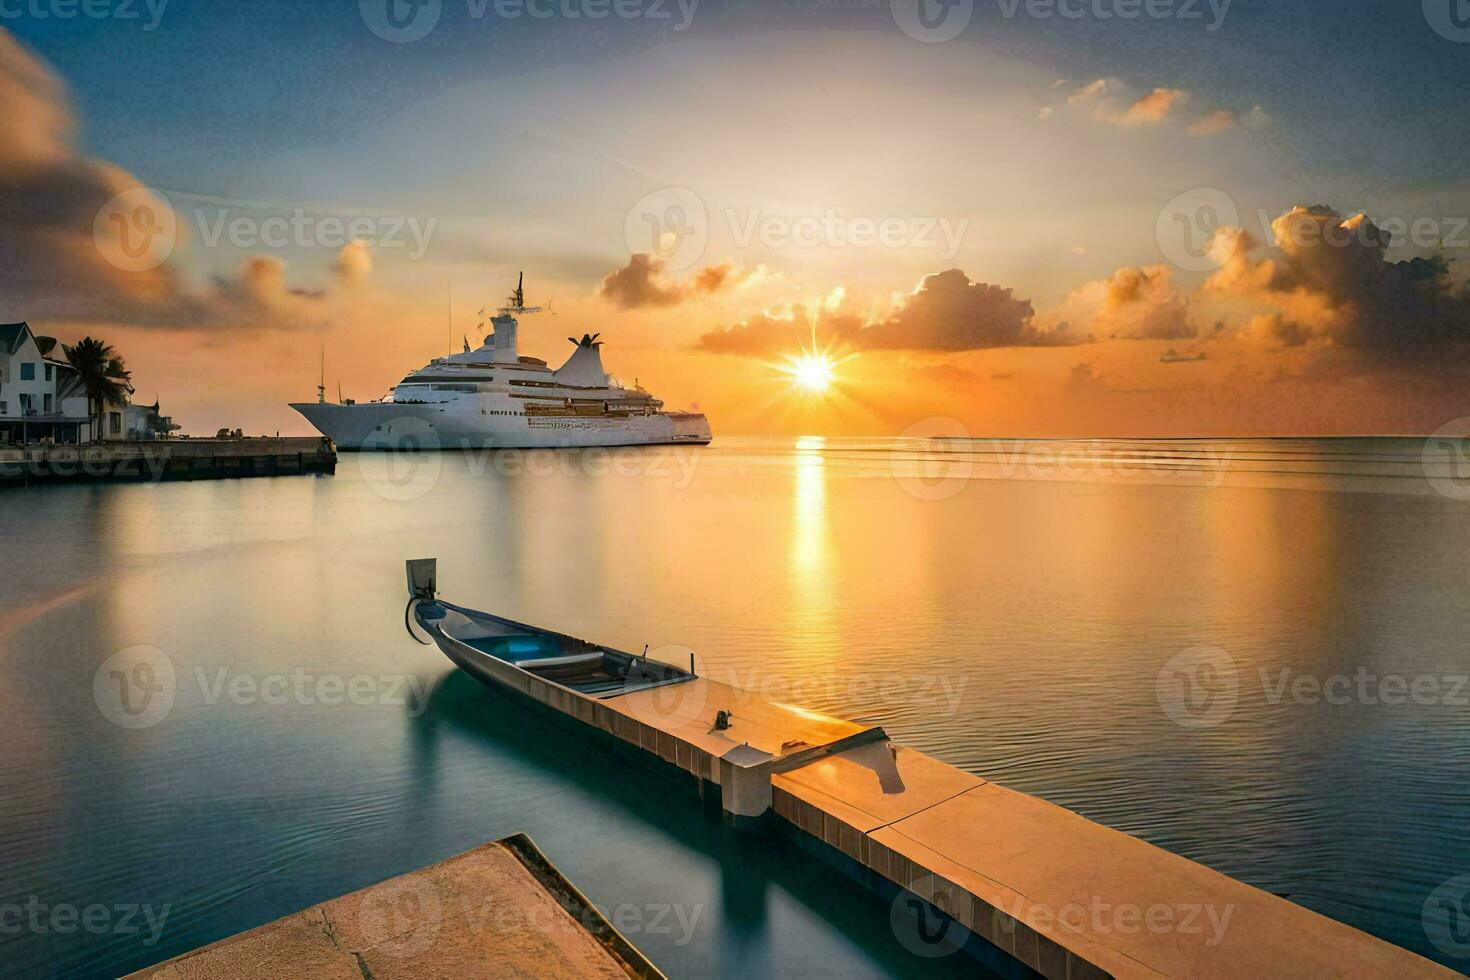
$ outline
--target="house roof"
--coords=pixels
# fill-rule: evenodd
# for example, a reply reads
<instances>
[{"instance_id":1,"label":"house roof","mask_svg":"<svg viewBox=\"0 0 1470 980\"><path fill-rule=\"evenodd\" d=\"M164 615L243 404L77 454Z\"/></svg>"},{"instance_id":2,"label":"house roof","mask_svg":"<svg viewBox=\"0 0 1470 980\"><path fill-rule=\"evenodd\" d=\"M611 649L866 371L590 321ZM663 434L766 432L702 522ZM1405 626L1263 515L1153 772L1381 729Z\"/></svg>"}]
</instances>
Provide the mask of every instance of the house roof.
<instances>
[{"instance_id":1,"label":"house roof","mask_svg":"<svg viewBox=\"0 0 1470 980\"><path fill-rule=\"evenodd\" d=\"M23 322L8 324L0 324L0 347L7 355L14 353L29 331L28 323Z\"/></svg>"},{"instance_id":2,"label":"house roof","mask_svg":"<svg viewBox=\"0 0 1470 980\"><path fill-rule=\"evenodd\" d=\"M57 346L57 339L52 337L33 336L39 351L43 357L48 357Z\"/></svg>"}]
</instances>

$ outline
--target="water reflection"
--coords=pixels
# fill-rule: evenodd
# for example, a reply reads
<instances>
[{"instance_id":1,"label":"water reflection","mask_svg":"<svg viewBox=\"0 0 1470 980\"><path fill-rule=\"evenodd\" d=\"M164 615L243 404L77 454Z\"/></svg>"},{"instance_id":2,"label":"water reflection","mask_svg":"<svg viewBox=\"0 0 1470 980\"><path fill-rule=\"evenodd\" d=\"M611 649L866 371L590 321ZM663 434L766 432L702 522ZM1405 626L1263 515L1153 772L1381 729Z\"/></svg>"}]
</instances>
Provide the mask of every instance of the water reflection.
<instances>
[{"instance_id":1,"label":"water reflection","mask_svg":"<svg viewBox=\"0 0 1470 980\"><path fill-rule=\"evenodd\" d=\"M856 976L895 972L886 925L845 901L829 878L806 880L792 854L743 866L695 802L645 783L451 675L421 718L389 705L263 704L214 694L216 678L307 672L444 678L445 661L402 635L402 559L435 555L450 598L630 649L679 643L698 650L702 670L768 683L770 696L884 726L901 741L980 775L1047 798L1429 955L1419 909L1449 869L1470 868L1462 821L1469 808L1470 717L1457 705L1330 705L1269 698L1263 675L1463 675L1463 637L1470 633L1470 502L1434 492L1412 440L1263 441L1253 444L1081 446L1100 461L1029 475L1028 448L969 446L974 474L941 500L904 490L887 440L721 441L686 466L650 450L633 469L521 471L451 453L419 498L395 499L353 464L333 476L130 486L7 487L0 525L12 574L0 580L0 811L0 884L62 900L171 902L167 947L145 952L121 938L0 936L0 959L53 972L118 973L512 832L526 830L589 892L706 907L696 942L649 951L674 974L717 974L726 960L756 973L820 969ZM120 649L142 643L172 657L181 684L171 715L151 729L126 732L100 715L91 693L97 667ZM1183 729L1161 712L1155 683L1163 663L1200 644L1227 650L1241 674L1240 702L1223 725ZM1208 463L1224 451L1232 465L1221 481Z\"/></svg>"}]
</instances>

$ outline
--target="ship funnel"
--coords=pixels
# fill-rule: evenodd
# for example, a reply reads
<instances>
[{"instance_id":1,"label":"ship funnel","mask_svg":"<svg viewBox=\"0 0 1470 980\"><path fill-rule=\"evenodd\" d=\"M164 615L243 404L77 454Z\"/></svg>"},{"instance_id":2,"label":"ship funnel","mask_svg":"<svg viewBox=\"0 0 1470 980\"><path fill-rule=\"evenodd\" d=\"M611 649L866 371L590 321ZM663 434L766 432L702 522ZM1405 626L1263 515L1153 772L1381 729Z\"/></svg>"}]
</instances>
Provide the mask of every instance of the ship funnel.
<instances>
[{"instance_id":1,"label":"ship funnel","mask_svg":"<svg viewBox=\"0 0 1470 980\"><path fill-rule=\"evenodd\" d=\"M590 338L584 337L565 364L554 373L558 383L579 387L607 387L608 378L601 361L600 352L600 344Z\"/></svg>"}]
</instances>

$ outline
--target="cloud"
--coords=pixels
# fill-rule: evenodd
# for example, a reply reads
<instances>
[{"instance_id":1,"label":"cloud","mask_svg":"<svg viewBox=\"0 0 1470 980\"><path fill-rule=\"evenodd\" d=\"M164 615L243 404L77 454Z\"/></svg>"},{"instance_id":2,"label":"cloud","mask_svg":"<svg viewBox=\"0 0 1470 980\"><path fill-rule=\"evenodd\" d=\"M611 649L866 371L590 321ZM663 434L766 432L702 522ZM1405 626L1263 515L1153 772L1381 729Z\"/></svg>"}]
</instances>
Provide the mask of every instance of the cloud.
<instances>
[{"instance_id":1,"label":"cloud","mask_svg":"<svg viewBox=\"0 0 1470 980\"><path fill-rule=\"evenodd\" d=\"M1272 346L1326 345L1392 351L1470 341L1470 288L1452 283L1447 263L1440 257L1387 261L1388 238L1364 213L1345 218L1327 206L1296 206L1273 221L1271 228L1275 248L1265 249L1245 229L1221 229L1211 246L1224 262L1205 284L1205 292L1259 307L1242 334Z\"/></svg>"},{"instance_id":2,"label":"cloud","mask_svg":"<svg viewBox=\"0 0 1470 980\"><path fill-rule=\"evenodd\" d=\"M291 328L321 323L332 314L327 296L289 291L280 263L246 264L237 277L227 277L202 290L188 288L171 259L144 270L108 259L126 253L127 237L136 232L124 219L135 216L162 227L173 217L169 203L116 165L80 155L71 143L72 115L64 85L45 64L0 29L0 100L7 108L0 116L0 303L10 319L66 319L79 323L105 323L167 329L247 328ZM128 193L128 208L113 223L103 211L118 195ZM360 283L370 265L351 255L338 263L350 263L351 281ZM173 246L175 254L188 243L181 240Z\"/></svg>"},{"instance_id":3,"label":"cloud","mask_svg":"<svg viewBox=\"0 0 1470 980\"><path fill-rule=\"evenodd\" d=\"M970 280L962 270L952 269L927 276L889 316L866 324L843 309L843 293L834 290L825 303L794 307L780 314L764 313L726 329L712 331L701 337L696 346L700 350L756 356L789 352L798 342L816 340L821 347L835 342L854 350L960 351L1004 347L1053 346L1073 342L1064 329L1042 330L1035 325L1032 302L1014 296L1011 289Z\"/></svg>"},{"instance_id":4,"label":"cloud","mask_svg":"<svg viewBox=\"0 0 1470 980\"><path fill-rule=\"evenodd\" d=\"M1230 129L1235 125L1235 113L1229 110L1218 110L1202 117L1190 125L1186 130L1190 135L1201 136L1210 135Z\"/></svg>"},{"instance_id":5,"label":"cloud","mask_svg":"<svg viewBox=\"0 0 1470 980\"><path fill-rule=\"evenodd\" d=\"M1188 320L1188 300L1172 286L1172 270L1166 264L1146 267L1124 267L1117 270L1108 278L1087 283L1072 292L1056 316L1070 322L1087 325L1091 334L1099 338L1148 339L1175 339L1193 337L1197 332Z\"/></svg>"},{"instance_id":6,"label":"cloud","mask_svg":"<svg viewBox=\"0 0 1470 980\"><path fill-rule=\"evenodd\" d=\"M354 240L343 247L333 266L333 271L340 281L354 285L362 284L369 278L373 267L373 263L369 243L359 240Z\"/></svg>"},{"instance_id":7,"label":"cloud","mask_svg":"<svg viewBox=\"0 0 1470 980\"><path fill-rule=\"evenodd\" d=\"M1229 130L1238 126L1253 129L1261 128L1268 124L1270 119L1260 106L1255 106L1249 112L1242 115L1232 110L1222 109L1211 112L1201 117L1187 127L1187 133L1196 136L1206 136Z\"/></svg>"},{"instance_id":8,"label":"cloud","mask_svg":"<svg viewBox=\"0 0 1470 980\"><path fill-rule=\"evenodd\" d=\"M1183 89L1160 87L1144 92L1116 78L1099 78L1076 89L1067 96L1067 106L1077 111L1085 111L1092 119L1127 128L1140 128L1158 126L1181 116L1184 107L1195 102L1195 96ZM1204 112L1184 128L1191 136L1207 136L1239 127L1258 128L1267 124L1270 119L1260 106L1256 106L1246 113L1227 108L1219 108ZM1050 105L1040 111L1040 119L1050 118L1055 112Z\"/></svg>"},{"instance_id":9,"label":"cloud","mask_svg":"<svg viewBox=\"0 0 1470 980\"><path fill-rule=\"evenodd\" d=\"M837 342L846 342L860 327L855 318L830 312L818 305L810 308L799 304L781 311L760 313L727 329L717 329L702 335L693 348L712 353L762 357L778 355L812 347L825 349Z\"/></svg>"},{"instance_id":10,"label":"cloud","mask_svg":"<svg viewBox=\"0 0 1470 980\"><path fill-rule=\"evenodd\" d=\"M1157 88L1137 101L1124 112L1118 120L1119 124L1125 126L1137 126L1157 124L1165 120L1175 108L1183 104L1189 98L1186 92L1176 89Z\"/></svg>"},{"instance_id":11,"label":"cloud","mask_svg":"<svg viewBox=\"0 0 1470 980\"><path fill-rule=\"evenodd\" d=\"M598 295L622 309L672 307L697 296L713 294L725 288L739 284L762 270L746 273L727 262L700 268L689 282L671 283L663 280L663 263L645 253L633 253L628 264L604 277L598 289Z\"/></svg>"},{"instance_id":12,"label":"cloud","mask_svg":"<svg viewBox=\"0 0 1470 980\"><path fill-rule=\"evenodd\" d=\"M957 351L997 347L1052 345L1059 339L1033 328L1034 308L1029 300L1014 297L1011 289L970 280L962 270L952 269L927 276L901 307L883 321L867 326L854 338L855 346L867 348Z\"/></svg>"}]
</instances>

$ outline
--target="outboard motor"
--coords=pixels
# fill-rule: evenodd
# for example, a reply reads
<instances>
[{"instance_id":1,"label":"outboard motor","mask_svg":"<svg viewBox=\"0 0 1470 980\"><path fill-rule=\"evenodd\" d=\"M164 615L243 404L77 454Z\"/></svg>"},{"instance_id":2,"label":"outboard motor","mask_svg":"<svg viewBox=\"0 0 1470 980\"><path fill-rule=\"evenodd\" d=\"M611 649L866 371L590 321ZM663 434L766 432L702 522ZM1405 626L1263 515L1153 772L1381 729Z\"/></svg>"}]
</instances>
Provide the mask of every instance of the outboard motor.
<instances>
[{"instance_id":1,"label":"outboard motor","mask_svg":"<svg viewBox=\"0 0 1470 980\"><path fill-rule=\"evenodd\" d=\"M405 565L408 591L410 598L405 610L405 627L410 636L423 645L431 645L431 641L422 639L413 631L411 618L416 604L423 604L417 614L422 623L438 622L444 618L448 610L436 601L437 574L435 558L405 560Z\"/></svg>"}]
</instances>

